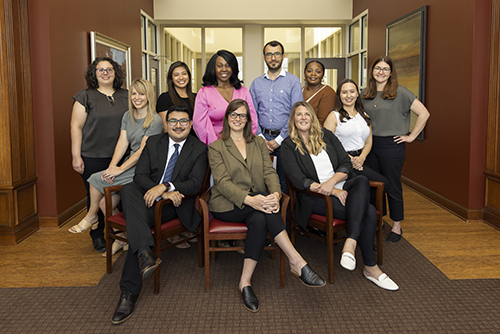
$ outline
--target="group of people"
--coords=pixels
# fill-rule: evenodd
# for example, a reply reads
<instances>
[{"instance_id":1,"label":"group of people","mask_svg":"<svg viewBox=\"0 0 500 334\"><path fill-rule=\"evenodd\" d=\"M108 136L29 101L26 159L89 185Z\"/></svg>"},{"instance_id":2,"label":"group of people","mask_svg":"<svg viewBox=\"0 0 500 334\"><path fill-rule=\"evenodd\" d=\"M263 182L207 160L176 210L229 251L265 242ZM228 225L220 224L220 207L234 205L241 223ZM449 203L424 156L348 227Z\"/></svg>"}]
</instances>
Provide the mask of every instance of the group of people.
<instances>
[{"instance_id":1,"label":"group of people","mask_svg":"<svg viewBox=\"0 0 500 334\"><path fill-rule=\"evenodd\" d=\"M341 80L336 91L322 83L325 69L320 61L308 62L304 72L306 84L302 89L299 79L282 68L285 51L281 42L271 41L264 46L262 55L268 70L253 81L249 91L238 78L238 64L234 54L226 50L217 51L208 62L199 94L192 93L190 70L184 62L174 62L167 73L168 91L159 96L157 103L152 85L144 79L134 80L128 93L123 88L123 70L110 58L97 58L88 69L86 76L88 88L75 95L71 123L73 167L81 175L87 190L88 212L82 221L68 230L73 233L82 233L89 229L95 250L104 252L103 221L99 208L104 209L103 188L109 184L125 185L119 193L113 195L112 206L116 213L120 197L127 225L128 245L116 240L111 253L129 247L120 282L121 296L112 319L113 324L123 323L131 316L144 279L158 267L161 261L152 251L155 245L150 229L153 224L155 203L160 199L170 199L172 203L163 207L164 220L178 217L190 234L196 230L201 221L192 199L183 199L201 189L206 170L210 166L213 182L209 208L214 217L225 221L244 222L248 229L239 289L245 308L253 312L259 311L259 301L252 288L251 279L270 232L289 260L291 273L309 287L325 286L325 280L313 270L292 245L280 214L280 199L286 188L285 173L295 187L331 196L335 218L346 220L348 229L340 263L345 269L354 270L356 266L355 249L359 243L364 266L363 275L381 288L394 291L400 288L376 264L373 253L376 227L376 213L370 194L369 180L385 181L391 219L395 221L387 242L399 242L402 233L403 207L401 172L405 158L405 143L413 141L425 125L430 113L409 90L398 85L396 72L390 57L380 57L375 60L369 73L368 87L360 93L355 82L349 79ZM298 194L293 218L305 229L311 213L326 214L324 201L310 195ZM413 130L409 133L410 111L419 116ZM273 168L269 154L277 156L277 169Z\"/></svg>"}]
</instances>

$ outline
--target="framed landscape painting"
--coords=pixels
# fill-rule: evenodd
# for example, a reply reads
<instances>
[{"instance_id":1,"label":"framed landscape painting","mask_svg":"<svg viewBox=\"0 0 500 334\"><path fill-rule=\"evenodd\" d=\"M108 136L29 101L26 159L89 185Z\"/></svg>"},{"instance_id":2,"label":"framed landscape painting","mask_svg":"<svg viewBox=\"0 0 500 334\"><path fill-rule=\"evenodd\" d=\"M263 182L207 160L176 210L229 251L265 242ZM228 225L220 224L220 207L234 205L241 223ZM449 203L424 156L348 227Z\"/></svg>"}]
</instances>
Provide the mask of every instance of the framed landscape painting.
<instances>
[{"instance_id":1,"label":"framed landscape painting","mask_svg":"<svg viewBox=\"0 0 500 334\"><path fill-rule=\"evenodd\" d=\"M126 74L126 77L123 88L129 88L131 83L130 56L130 46L106 36L97 32L92 31L90 32L91 58L91 63L97 57L108 57L112 59L122 66L122 68Z\"/></svg>"},{"instance_id":2,"label":"framed landscape painting","mask_svg":"<svg viewBox=\"0 0 500 334\"><path fill-rule=\"evenodd\" d=\"M427 6L424 6L386 25L386 54L392 58L395 67L397 71L399 85L404 86L414 93L421 102L425 104L425 78L426 36L427 14ZM411 119L410 132L413 127L417 117L412 112ZM423 130L417 138L422 140L424 136Z\"/></svg>"}]
</instances>

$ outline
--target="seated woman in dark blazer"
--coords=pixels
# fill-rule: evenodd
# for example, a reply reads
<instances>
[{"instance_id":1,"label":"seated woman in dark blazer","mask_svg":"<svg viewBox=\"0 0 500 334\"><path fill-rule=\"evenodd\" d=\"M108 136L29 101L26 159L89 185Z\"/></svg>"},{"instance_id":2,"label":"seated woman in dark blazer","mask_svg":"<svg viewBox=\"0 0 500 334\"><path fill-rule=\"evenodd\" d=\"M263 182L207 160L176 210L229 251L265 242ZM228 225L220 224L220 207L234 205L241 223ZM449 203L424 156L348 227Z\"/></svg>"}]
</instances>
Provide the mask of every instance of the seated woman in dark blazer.
<instances>
[{"instance_id":1,"label":"seated woman in dark blazer","mask_svg":"<svg viewBox=\"0 0 500 334\"><path fill-rule=\"evenodd\" d=\"M365 266L363 272L365 277L383 289L392 290L399 290L399 286L378 268L373 254L373 250L376 227L376 209L369 203L370 191L368 179L364 176L355 176L348 179L349 175L353 175L352 165L348 155L335 135L327 129L322 129L313 108L309 103L301 101L294 104L291 112L288 129L289 137L282 143L282 158L285 172L294 186L300 189L308 189L315 192L330 196L333 206L333 211L334 218L346 220L348 229L341 259L341 266L349 270L355 270L356 260L354 256L356 247L359 242ZM294 214L294 218L302 227L306 229L311 212L325 216L326 210L324 201L313 196L297 192L297 204Z\"/></svg>"},{"instance_id":2,"label":"seated woman in dark blazer","mask_svg":"<svg viewBox=\"0 0 500 334\"><path fill-rule=\"evenodd\" d=\"M258 311L259 305L258 300L251 287L251 278L266 243L268 230L289 259L292 274L300 279L306 285L312 287L324 286L325 281L311 269L293 246L284 228L284 223L279 213L280 209L279 201L281 196L279 180L269 156L269 151L263 138L256 136L252 133L252 120L247 102L241 99L235 99L228 104L223 121L223 127L219 139L209 145L209 161L214 180L211 197L209 203L209 209L215 218L225 221L240 223L244 222L248 228L247 238L245 242L245 256L242 274L239 283L239 287L245 307L252 312Z\"/></svg>"}]
</instances>

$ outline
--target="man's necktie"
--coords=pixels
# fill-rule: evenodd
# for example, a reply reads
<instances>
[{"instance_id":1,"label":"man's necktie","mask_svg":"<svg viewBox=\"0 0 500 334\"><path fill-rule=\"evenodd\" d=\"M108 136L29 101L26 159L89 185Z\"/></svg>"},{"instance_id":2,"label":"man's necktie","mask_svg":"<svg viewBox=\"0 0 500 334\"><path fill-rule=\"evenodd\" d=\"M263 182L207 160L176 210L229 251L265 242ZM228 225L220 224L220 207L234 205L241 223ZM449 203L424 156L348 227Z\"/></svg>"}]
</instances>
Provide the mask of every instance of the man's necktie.
<instances>
[{"instance_id":1,"label":"man's necktie","mask_svg":"<svg viewBox=\"0 0 500 334\"><path fill-rule=\"evenodd\" d=\"M178 159L179 154L178 149L180 145L178 144L174 144L175 150L171 157L169 161L166 169L163 176L161 183L170 182L172 181L172 177L175 166Z\"/></svg>"},{"instance_id":2,"label":"man's necktie","mask_svg":"<svg viewBox=\"0 0 500 334\"><path fill-rule=\"evenodd\" d=\"M175 145L174 143L175 150L171 157L169 161L166 169L162 178L162 179L161 183L170 182L172 181L172 177L175 166L178 159L179 154L178 149L180 145L176 143ZM162 198L160 195L156 200L156 201L160 201Z\"/></svg>"}]
</instances>

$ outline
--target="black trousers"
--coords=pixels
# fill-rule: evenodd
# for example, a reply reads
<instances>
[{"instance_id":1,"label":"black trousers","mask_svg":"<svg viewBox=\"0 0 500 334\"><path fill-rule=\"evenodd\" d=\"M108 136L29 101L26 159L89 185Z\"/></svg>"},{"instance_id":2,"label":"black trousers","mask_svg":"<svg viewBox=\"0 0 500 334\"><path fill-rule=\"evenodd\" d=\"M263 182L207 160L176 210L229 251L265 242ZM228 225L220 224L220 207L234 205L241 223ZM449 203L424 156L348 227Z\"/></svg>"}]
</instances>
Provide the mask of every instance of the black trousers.
<instances>
[{"instance_id":1,"label":"black trousers","mask_svg":"<svg viewBox=\"0 0 500 334\"><path fill-rule=\"evenodd\" d=\"M390 184L387 178L381 174L377 172L367 165L365 160L362 171L354 169L355 175L362 175L368 178L369 181L375 181L384 182L383 208L383 215L385 216L387 213L385 195L390 189ZM374 206L376 206L376 189L370 189L370 203ZM352 156L359 156L360 154L359 152L355 153L356 152L347 152Z\"/></svg>"},{"instance_id":2,"label":"black trousers","mask_svg":"<svg viewBox=\"0 0 500 334\"><path fill-rule=\"evenodd\" d=\"M89 185L88 178L93 174L104 170L108 168L112 158L92 158L81 156L84 163L84 172L81 176L86 190L87 202L87 211L90 207L90 200ZM100 209L98 212L98 227L94 230L90 229L90 235L93 240L104 237L104 230L105 224L104 219L104 215Z\"/></svg>"},{"instance_id":3,"label":"black trousers","mask_svg":"<svg viewBox=\"0 0 500 334\"><path fill-rule=\"evenodd\" d=\"M387 137L383 137L373 136L373 144L372 149L365 162L370 168L386 177L390 186L387 192L387 196L390 214L390 218L395 221L400 221L404 219L404 206L401 179L401 174L405 159L406 159L405 150L405 143L398 144L394 142L393 136Z\"/></svg>"},{"instance_id":4,"label":"black trousers","mask_svg":"<svg viewBox=\"0 0 500 334\"><path fill-rule=\"evenodd\" d=\"M339 199L334 196L330 196L333 207L333 217L339 219L347 221L347 238L351 238L357 241L360 247L363 259L363 263L367 266L374 266L376 263L373 252L375 235L377 226L377 216L375 207L370 204L370 186L367 178L363 176L357 176L348 180L342 188L348 192L345 206L343 206ZM323 199L318 199L313 209L313 213L322 215L326 215L326 207Z\"/></svg>"},{"instance_id":5,"label":"black trousers","mask_svg":"<svg viewBox=\"0 0 500 334\"><path fill-rule=\"evenodd\" d=\"M154 240L151 232L151 228L154 224L154 217L155 205L149 208L146 207L143 197L146 192L141 187L134 183L124 185L120 193L125 217L127 224L127 238L129 242L129 249L123 269L120 284L120 288L122 292L137 295L140 293L142 286L142 278L140 274L140 268L136 252L142 247L148 246L154 248ZM171 203L163 207L162 218L163 221L175 219L177 215L174 207Z\"/></svg>"},{"instance_id":6,"label":"black trousers","mask_svg":"<svg viewBox=\"0 0 500 334\"><path fill-rule=\"evenodd\" d=\"M247 236L245 243L245 258L249 258L253 260L258 261L266 244L267 232L269 231L272 237L275 237L285 229L284 223L280 213L269 214L256 210L249 206L245 206L242 210L236 207L233 210L225 212L212 212L213 216L218 219L223 221L239 223L244 222L247 226L248 229Z\"/></svg>"}]
</instances>

